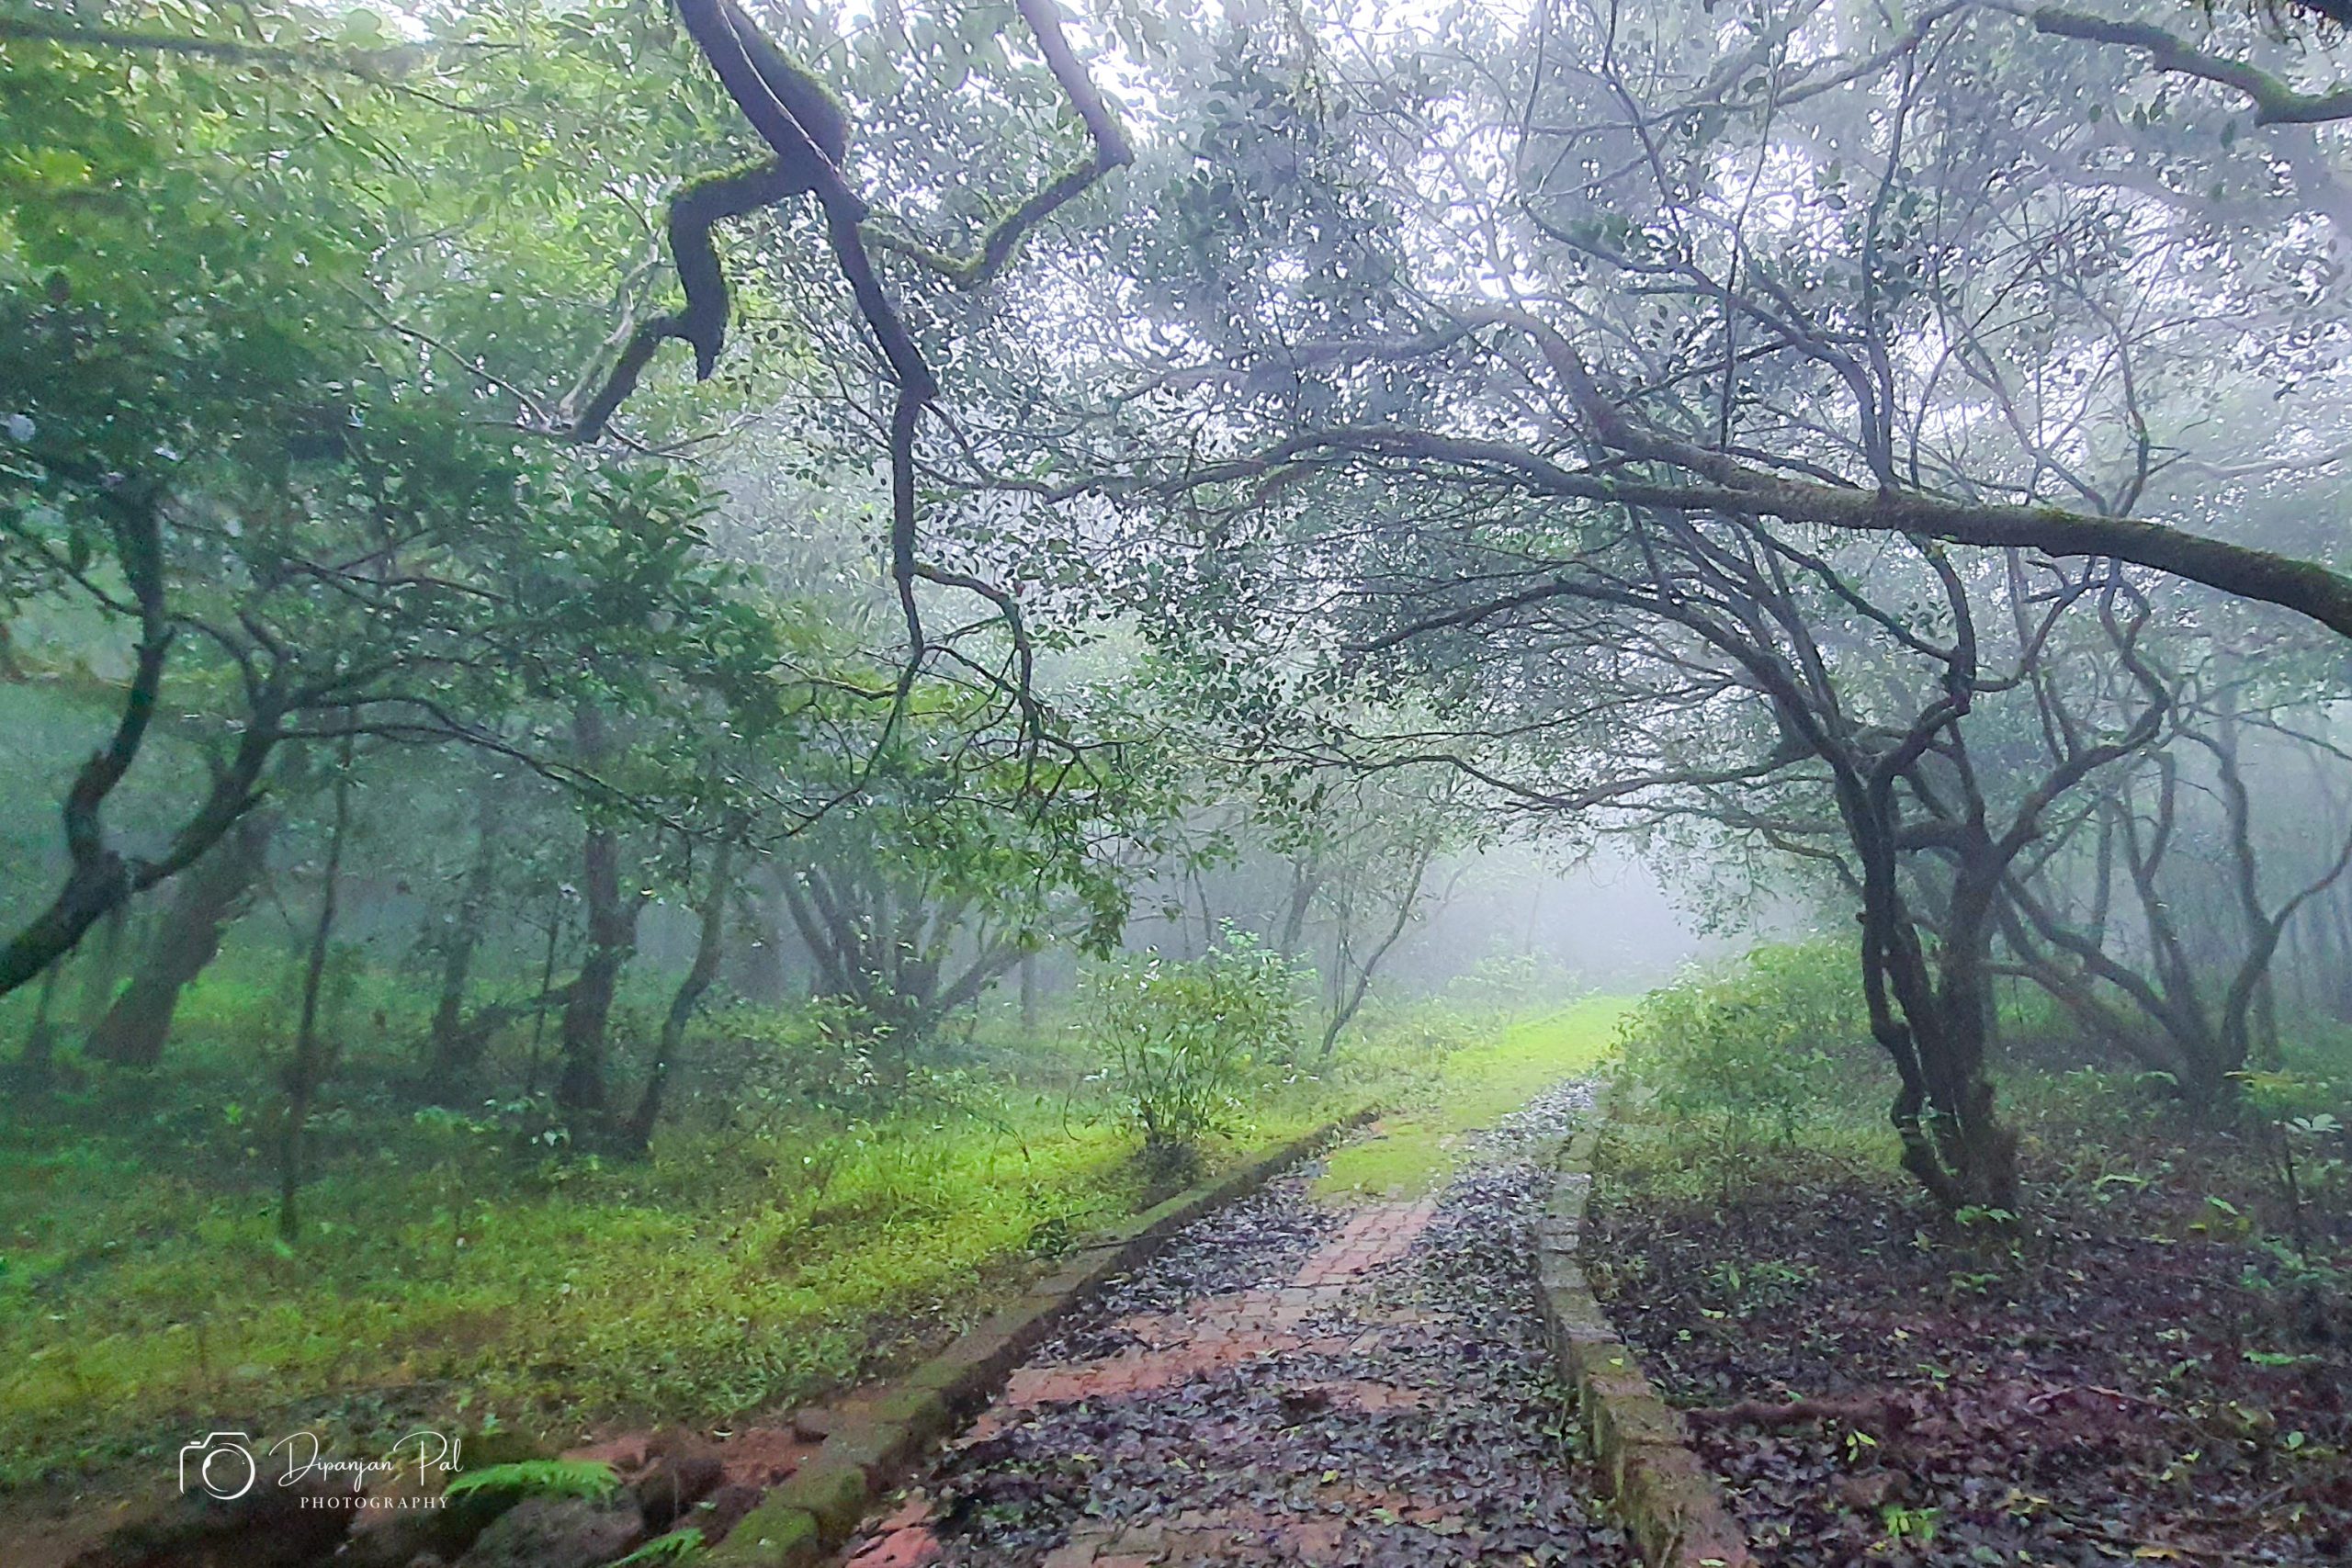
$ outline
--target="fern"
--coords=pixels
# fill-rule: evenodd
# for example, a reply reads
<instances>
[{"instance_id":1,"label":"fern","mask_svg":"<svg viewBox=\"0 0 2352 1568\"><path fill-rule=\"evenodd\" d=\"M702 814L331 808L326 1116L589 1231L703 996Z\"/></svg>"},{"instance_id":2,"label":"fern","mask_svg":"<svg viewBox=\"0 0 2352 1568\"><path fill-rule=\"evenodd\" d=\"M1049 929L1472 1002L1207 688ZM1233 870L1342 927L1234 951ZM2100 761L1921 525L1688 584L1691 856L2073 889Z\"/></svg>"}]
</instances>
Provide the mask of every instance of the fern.
<instances>
[{"instance_id":1,"label":"fern","mask_svg":"<svg viewBox=\"0 0 2352 1568\"><path fill-rule=\"evenodd\" d=\"M601 1461L547 1460L500 1464L463 1472L449 1482L445 1494L451 1497L489 1491L512 1491L534 1495L604 1499L618 1488L618 1477L611 1465Z\"/></svg>"},{"instance_id":2,"label":"fern","mask_svg":"<svg viewBox=\"0 0 2352 1568\"><path fill-rule=\"evenodd\" d=\"M610 1564L608 1568L638 1568L659 1562L678 1562L703 1551L705 1543L702 1531L697 1528L684 1527L650 1540L628 1555Z\"/></svg>"}]
</instances>

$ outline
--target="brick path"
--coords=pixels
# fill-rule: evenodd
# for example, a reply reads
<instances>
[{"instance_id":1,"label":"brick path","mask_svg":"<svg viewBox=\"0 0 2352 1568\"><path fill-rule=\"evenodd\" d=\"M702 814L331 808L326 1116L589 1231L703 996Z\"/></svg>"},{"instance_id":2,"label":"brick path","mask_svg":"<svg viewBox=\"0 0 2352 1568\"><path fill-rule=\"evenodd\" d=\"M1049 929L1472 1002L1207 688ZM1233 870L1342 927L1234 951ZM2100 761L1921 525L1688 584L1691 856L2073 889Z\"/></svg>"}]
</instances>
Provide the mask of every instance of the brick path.
<instances>
[{"instance_id":1,"label":"brick path","mask_svg":"<svg viewBox=\"0 0 2352 1568\"><path fill-rule=\"evenodd\" d=\"M1136 1314L1118 1319L1114 1326L1139 1343L1116 1356L1073 1364L1025 1367L1015 1372L995 1410L977 1423L973 1432L983 1438L1000 1429L1006 1414L1034 1406L1094 1398L1118 1398L1191 1381L1205 1373L1290 1349L1327 1355L1372 1348L1377 1332L1357 1335L1309 1329L1309 1324L1343 1311L1351 1288L1383 1264L1404 1257L1434 1214L1435 1201L1369 1204L1351 1214L1339 1235L1321 1247L1283 1284L1209 1300L1187 1315Z\"/></svg>"},{"instance_id":2,"label":"brick path","mask_svg":"<svg viewBox=\"0 0 2352 1568\"><path fill-rule=\"evenodd\" d=\"M1438 1198L1321 1208L1306 1198L1305 1176L1287 1179L1261 1200L1263 1219L1211 1217L1177 1243L1168 1269L1224 1271L1204 1292L1137 1280L1141 1311L1115 1287L1089 1325L1044 1347L899 1510L851 1546L854 1568L1165 1568L1174 1564L1618 1562L1608 1533L1582 1513L1583 1483L1552 1437L1540 1348L1496 1341L1490 1302L1513 1321L1523 1292L1466 1274L1452 1258L1431 1257L1432 1227L1447 1208Z\"/></svg>"}]
</instances>

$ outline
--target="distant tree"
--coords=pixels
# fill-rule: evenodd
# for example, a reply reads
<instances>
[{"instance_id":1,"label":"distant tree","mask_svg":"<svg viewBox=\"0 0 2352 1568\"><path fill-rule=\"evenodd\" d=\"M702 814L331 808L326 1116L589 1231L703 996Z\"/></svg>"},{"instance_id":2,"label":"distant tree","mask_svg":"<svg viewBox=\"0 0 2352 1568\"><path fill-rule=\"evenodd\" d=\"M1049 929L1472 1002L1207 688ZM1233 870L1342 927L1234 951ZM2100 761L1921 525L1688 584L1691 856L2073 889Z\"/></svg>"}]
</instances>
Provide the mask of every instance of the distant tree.
<instances>
[{"instance_id":1,"label":"distant tree","mask_svg":"<svg viewBox=\"0 0 2352 1568\"><path fill-rule=\"evenodd\" d=\"M1026 955L1051 943L1070 942L1100 951L1116 941L1126 915L1128 885L1140 868L1125 846L1149 831L1160 799L1150 762L1136 748L1099 743L1041 770L1029 763L974 762L967 738L952 728L916 722L856 771L852 792L791 846L781 887L794 926L811 956L820 993L850 1005L883 1033L901 1064L953 1014L969 1008Z\"/></svg>"}]
</instances>

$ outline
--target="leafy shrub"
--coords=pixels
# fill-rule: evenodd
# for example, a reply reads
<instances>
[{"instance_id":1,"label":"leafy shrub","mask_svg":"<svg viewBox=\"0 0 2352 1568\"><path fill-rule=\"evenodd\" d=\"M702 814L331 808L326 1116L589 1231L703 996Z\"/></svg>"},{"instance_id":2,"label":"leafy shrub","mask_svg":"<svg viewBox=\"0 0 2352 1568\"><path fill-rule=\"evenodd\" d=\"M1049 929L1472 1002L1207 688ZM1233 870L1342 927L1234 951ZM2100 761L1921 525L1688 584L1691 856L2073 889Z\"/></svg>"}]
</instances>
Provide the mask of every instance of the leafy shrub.
<instances>
[{"instance_id":1,"label":"leafy shrub","mask_svg":"<svg viewBox=\"0 0 2352 1568\"><path fill-rule=\"evenodd\" d=\"M1193 1149L1202 1137L1229 1126L1248 1090L1270 1066L1291 1061L1301 1045L1297 976L1289 960L1228 926L1219 945L1199 959L1177 963L1152 952L1114 962L1091 978L1087 1021L1111 1055L1111 1078L1121 1110L1142 1134L1148 1156L1161 1156Z\"/></svg>"},{"instance_id":2,"label":"leafy shrub","mask_svg":"<svg viewBox=\"0 0 2352 1568\"><path fill-rule=\"evenodd\" d=\"M869 1024L853 1006L836 999L818 998L783 1007L740 1004L714 1014L709 1038L696 1046L705 1069L696 1075L688 1090L703 1114L716 1121L773 1113L867 1117L886 1113L898 1101L901 1075L894 1076Z\"/></svg>"},{"instance_id":3,"label":"leafy shrub","mask_svg":"<svg viewBox=\"0 0 2352 1568\"><path fill-rule=\"evenodd\" d=\"M1338 1081L1381 1084L1396 1094L1433 1086L1444 1063L1462 1051L1494 1038L1509 1030L1514 1019L1509 1010L1465 1006L1446 996L1399 1000L1374 998L1359 1014L1326 1075Z\"/></svg>"},{"instance_id":4,"label":"leafy shrub","mask_svg":"<svg viewBox=\"0 0 2352 1568\"><path fill-rule=\"evenodd\" d=\"M1786 1147L1795 1143L1800 1124L1852 1098L1857 1077L1871 1072L1867 1017L1851 950L1840 942L1818 942L1759 948L1726 970L1690 976L1645 998L1621 1026L1628 1071L1654 1095L1658 1109L1685 1128L1713 1130L1725 1152L1744 1149L1766 1128Z\"/></svg>"}]
</instances>

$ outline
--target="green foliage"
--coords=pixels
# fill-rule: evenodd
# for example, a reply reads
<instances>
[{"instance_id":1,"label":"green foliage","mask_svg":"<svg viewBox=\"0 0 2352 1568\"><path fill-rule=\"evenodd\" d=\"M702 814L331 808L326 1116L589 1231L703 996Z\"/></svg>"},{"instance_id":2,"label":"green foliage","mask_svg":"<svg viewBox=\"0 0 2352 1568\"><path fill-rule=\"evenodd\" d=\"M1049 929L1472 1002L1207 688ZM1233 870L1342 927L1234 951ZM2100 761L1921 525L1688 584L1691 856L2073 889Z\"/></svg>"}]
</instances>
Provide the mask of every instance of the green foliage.
<instances>
[{"instance_id":1,"label":"green foliage","mask_svg":"<svg viewBox=\"0 0 2352 1568\"><path fill-rule=\"evenodd\" d=\"M1836 942L1758 948L1728 969L1687 977L1645 997L1623 1022L1626 1068L1668 1116L1697 1129L1711 1129L1727 1149L1744 1147L1765 1129L1784 1147L1793 1144L1802 1122L1849 1096L1871 1059L1867 1021L1851 950Z\"/></svg>"},{"instance_id":2,"label":"green foliage","mask_svg":"<svg viewBox=\"0 0 2352 1568\"><path fill-rule=\"evenodd\" d=\"M681 1562L700 1554L706 1548L704 1534L699 1529L690 1526L677 1529L649 1540L626 1556L615 1561L608 1568L632 1568L637 1565Z\"/></svg>"},{"instance_id":3,"label":"green foliage","mask_svg":"<svg viewBox=\"0 0 2352 1568\"><path fill-rule=\"evenodd\" d=\"M2345 1126L2335 1112L2344 1103L2339 1086L2319 1078L2279 1070L2238 1073L2250 1113L2265 1127L2278 1174L2281 1197L2288 1213L2290 1232L2299 1254L2307 1258L2311 1251L2310 1205L2340 1192L2348 1162L2337 1153L2345 1147Z\"/></svg>"},{"instance_id":4,"label":"green foliage","mask_svg":"<svg viewBox=\"0 0 2352 1568\"><path fill-rule=\"evenodd\" d=\"M1447 985L1447 996L1473 1007L1489 1010L1522 1010L1573 996L1577 988L1575 976L1564 970L1552 954L1526 953L1489 953Z\"/></svg>"},{"instance_id":5,"label":"green foliage","mask_svg":"<svg viewBox=\"0 0 2352 1568\"><path fill-rule=\"evenodd\" d=\"M2279 1070L2248 1070L2234 1075L2244 1092L2249 1111L2264 1124L2308 1137L2321 1137L2342 1131L2333 1112L2344 1104L2341 1087L2315 1076Z\"/></svg>"},{"instance_id":6,"label":"green foliage","mask_svg":"<svg viewBox=\"0 0 2352 1568\"><path fill-rule=\"evenodd\" d=\"M1819 1271L1813 1266L1768 1258L1745 1262L1724 1261L1713 1265L1708 1271L1708 1283L1725 1300L1732 1314L1742 1316L1785 1307L1801 1297L1805 1287L1813 1283Z\"/></svg>"},{"instance_id":7,"label":"green foliage","mask_svg":"<svg viewBox=\"0 0 2352 1568\"><path fill-rule=\"evenodd\" d=\"M604 1499L618 1489L618 1476L609 1462L555 1459L515 1461L467 1471L452 1478L446 1490L451 1498L481 1492L511 1492L532 1495Z\"/></svg>"},{"instance_id":8,"label":"green foliage","mask_svg":"<svg viewBox=\"0 0 2352 1568\"><path fill-rule=\"evenodd\" d=\"M1296 1056L1300 1042L1299 976L1284 956L1228 926L1219 945L1197 960L1177 963L1153 953L1108 964L1091 978L1089 1023L1110 1056L1112 1081L1125 1116L1142 1134L1148 1153L1188 1150L1237 1120L1246 1092Z\"/></svg>"},{"instance_id":9,"label":"green foliage","mask_svg":"<svg viewBox=\"0 0 2352 1568\"><path fill-rule=\"evenodd\" d=\"M854 1380L905 1342L980 1311L1052 1237L1080 1235L1133 1212L1148 1192L1107 1086L1061 1052L992 1054L981 1066L928 1066L889 1094L829 1075L861 1071L827 1016L739 1008L707 1020L691 1048L710 1070L641 1165L606 1165L529 1142L540 1108L522 1100L424 1112L379 1089L400 1062L355 1044L320 1114L322 1163L307 1205L316 1234L295 1257L276 1247L269 1198L270 1057L246 1031L278 1026L265 1003L277 972L232 957L190 992L194 1020L159 1069L132 1086L105 1080L52 1097L37 1121L15 1119L0 1146L0 1233L14 1237L0 1294L0 1485L171 1446L188 1410L277 1409L296 1400L362 1421L383 1387L446 1388L464 1409L573 1420L727 1415L765 1401L804 1401ZM1252 1099L1232 1141L1204 1144L1211 1168L1310 1126L1333 1110L1329 1085L1305 1080ZM413 1019L423 1005L369 975L362 996Z\"/></svg>"}]
</instances>

